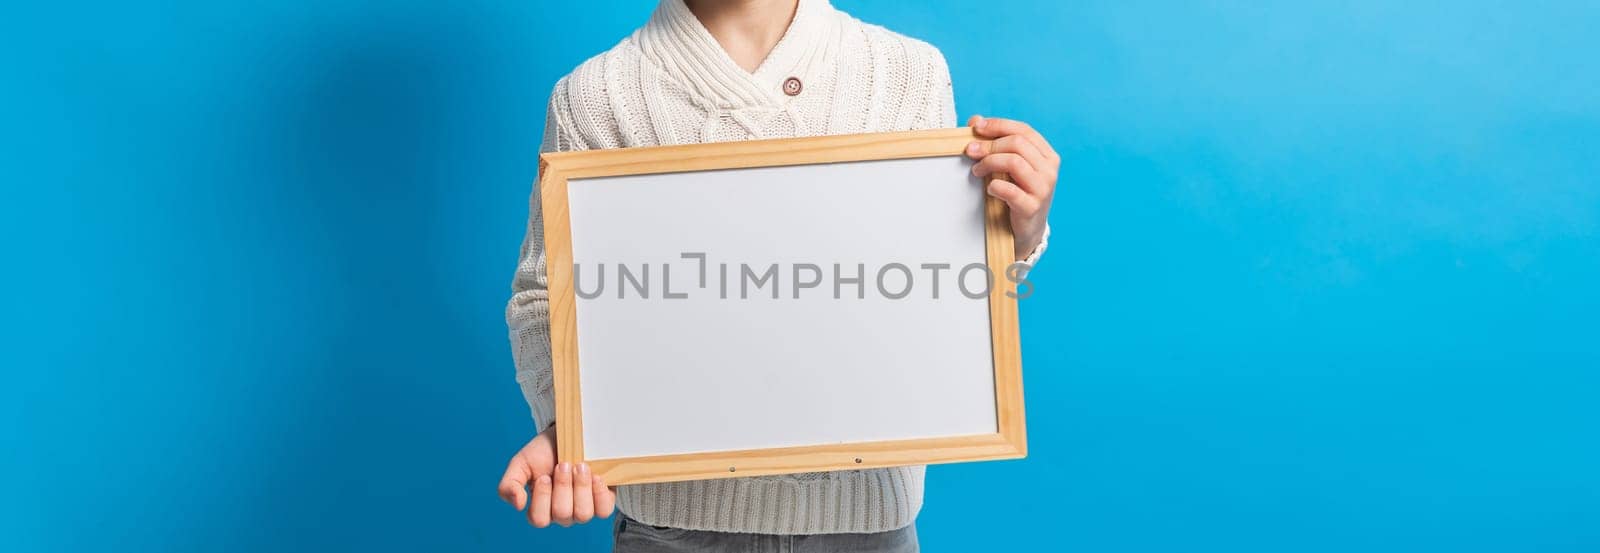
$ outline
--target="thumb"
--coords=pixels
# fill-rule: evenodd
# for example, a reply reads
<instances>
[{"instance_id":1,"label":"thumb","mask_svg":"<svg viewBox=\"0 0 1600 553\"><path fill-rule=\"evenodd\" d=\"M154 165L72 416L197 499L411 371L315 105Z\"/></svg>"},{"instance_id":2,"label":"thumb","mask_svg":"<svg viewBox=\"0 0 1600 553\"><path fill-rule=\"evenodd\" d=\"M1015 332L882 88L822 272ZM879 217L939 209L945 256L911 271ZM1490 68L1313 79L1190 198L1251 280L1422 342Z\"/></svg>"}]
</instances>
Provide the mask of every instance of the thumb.
<instances>
[{"instance_id":1,"label":"thumb","mask_svg":"<svg viewBox=\"0 0 1600 553\"><path fill-rule=\"evenodd\" d=\"M527 487L537 476L550 474L553 470L554 462L554 452L550 439L541 435L533 439L514 455L509 462L503 476L498 489L500 497L509 504L520 510L525 509L528 496Z\"/></svg>"},{"instance_id":2,"label":"thumb","mask_svg":"<svg viewBox=\"0 0 1600 553\"><path fill-rule=\"evenodd\" d=\"M498 492L501 499L521 511L526 505L527 495L526 486L534 475L529 465L520 453L513 456L506 468L498 487Z\"/></svg>"}]
</instances>

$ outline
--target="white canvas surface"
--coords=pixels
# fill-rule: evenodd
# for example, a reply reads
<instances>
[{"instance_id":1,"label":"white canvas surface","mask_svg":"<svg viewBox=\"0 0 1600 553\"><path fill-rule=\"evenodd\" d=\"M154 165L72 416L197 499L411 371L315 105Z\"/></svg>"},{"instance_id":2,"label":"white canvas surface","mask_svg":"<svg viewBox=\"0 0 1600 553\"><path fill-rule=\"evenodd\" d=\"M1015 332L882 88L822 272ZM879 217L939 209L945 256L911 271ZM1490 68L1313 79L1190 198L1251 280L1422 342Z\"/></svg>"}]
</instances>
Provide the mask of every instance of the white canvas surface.
<instances>
[{"instance_id":1,"label":"white canvas surface","mask_svg":"<svg viewBox=\"0 0 1600 553\"><path fill-rule=\"evenodd\" d=\"M569 182L573 250L580 292L596 292L601 269L606 277L599 297L576 302L585 455L594 459L993 433L997 428L987 300L966 298L956 281L961 267L985 262L981 183L969 174L970 162L960 157L931 158L580 179ZM906 265L912 278L907 297L890 300L878 289L878 269L893 262ZM759 275L777 263L776 280L740 299L741 263ZM842 283L842 298L834 299L834 263L850 278L862 263L866 299L857 299L856 285ZM817 264L822 283L795 296L795 265ZM648 266L648 298L617 278L622 265L639 278ZM891 268L883 283L895 295L907 289L905 273ZM985 273L969 270L966 290L981 293ZM701 261L680 257L684 253L705 253L706 287L700 287ZM935 287L925 263L949 264ZM666 299L666 288L687 298ZM801 267L801 280L809 280L813 272Z\"/></svg>"}]
</instances>

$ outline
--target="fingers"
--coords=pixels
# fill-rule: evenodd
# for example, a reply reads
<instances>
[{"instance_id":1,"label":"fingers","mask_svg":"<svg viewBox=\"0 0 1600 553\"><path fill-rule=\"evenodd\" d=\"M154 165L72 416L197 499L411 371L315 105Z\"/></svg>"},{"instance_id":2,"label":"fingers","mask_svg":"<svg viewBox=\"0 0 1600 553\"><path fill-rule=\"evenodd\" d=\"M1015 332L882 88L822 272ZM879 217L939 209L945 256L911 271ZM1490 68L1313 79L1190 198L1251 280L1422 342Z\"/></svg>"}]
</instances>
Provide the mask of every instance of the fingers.
<instances>
[{"instance_id":1,"label":"fingers","mask_svg":"<svg viewBox=\"0 0 1600 553\"><path fill-rule=\"evenodd\" d=\"M969 158L980 159L989 154L1000 152L1009 152L1021 155L1032 164L1041 166L1049 162L1043 153L1032 141L1018 135L1006 135L993 140L981 140L970 143L965 153Z\"/></svg>"},{"instance_id":2,"label":"fingers","mask_svg":"<svg viewBox=\"0 0 1600 553\"><path fill-rule=\"evenodd\" d=\"M1038 182L1030 182L1024 178L1020 184L1026 187L1036 188L1038 193L1049 193L1045 188L1053 187L1060 161L1059 157L1050 144L1041 134L1025 123L1013 120L1000 118L987 118L976 115L969 120L969 124L979 136L996 138L993 145L986 147L993 152L1004 152L1008 151L1022 155L1028 163L1038 171L1034 174L1041 177Z\"/></svg>"},{"instance_id":3,"label":"fingers","mask_svg":"<svg viewBox=\"0 0 1600 553\"><path fill-rule=\"evenodd\" d=\"M967 146L966 155L979 161L972 168L973 174L990 177L986 189L989 194L1005 202L1009 208L1019 259L1035 248L1047 224L1046 220L1059 172L1060 158L1046 139L1029 125L1019 121L973 115L967 123L978 137L993 139L974 141Z\"/></svg>"},{"instance_id":4,"label":"fingers","mask_svg":"<svg viewBox=\"0 0 1600 553\"><path fill-rule=\"evenodd\" d=\"M1022 157L1029 165L1052 181L1058 164L1048 158L1033 142L1022 137L1013 135L1007 135L991 141L975 141L969 144L965 152L968 157L977 161L996 153L1013 153Z\"/></svg>"},{"instance_id":5,"label":"fingers","mask_svg":"<svg viewBox=\"0 0 1600 553\"><path fill-rule=\"evenodd\" d=\"M978 135L990 138L997 138L1009 135L1015 135L1024 137L1033 143L1045 157L1051 160L1056 160L1060 158L1042 135L1025 123L1013 120L1000 118L988 118L978 115L973 115L969 120L968 124Z\"/></svg>"},{"instance_id":6,"label":"fingers","mask_svg":"<svg viewBox=\"0 0 1600 553\"><path fill-rule=\"evenodd\" d=\"M612 513L615 506L615 494L610 488L606 486L603 478L597 475L594 475L592 485L594 497L594 508L595 516L602 518L608 518Z\"/></svg>"},{"instance_id":7,"label":"fingers","mask_svg":"<svg viewBox=\"0 0 1600 553\"><path fill-rule=\"evenodd\" d=\"M532 500L527 512L527 517L530 524L537 528L546 528L551 522L551 509L553 490L552 478L548 475L540 475L534 483L532 493Z\"/></svg>"},{"instance_id":8,"label":"fingers","mask_svg":"<svg viewBox=\"0 0 1600 553\"><path fill-rule=\"evenodd\" d=\"M500 496L520 509L526 504L528 524L542 529L553 523L564 526L588 522L594 518L607 518L615 511L615 492L606 486L603 478L594 474L587 464L561 463L553 468L554 475L540 474L533 480L530 494L523 487L532 474L530 464L514 459L500 487Z\"/></svg>"},{"instance_id":9,"label":"fingers","mask_svg":"<svg viewBox=\"0 0 1600 553\"><path fill-rule=\"evenodd\" d=\"M514 456L507 467L498 488L499 496L509 504L519 510L524 509L527 496L526 488L530 475L530 469L520 456Z\"/></svg>"},{"instance_id":10,"label":"fingers","mask_svg":"<svg viewBox=\"0 0 1600 553\"><path fill-rule=\"evenodd\" d=\"M571 463L563 462L556 466L551 504L551 520L563 526L570 526L573 522L573 468Z\"/></svg>"},{"instance_id":11,"label":"fingers","mask_svg":"<svg viewBox=\"0 0 1600 553\"><path fill-rule=\"evenodd\" d=\"M533 438L511 458L498 486L498 494L506 502L519 510L526 508L528 499L527 487L536 475L547 475L552 471L554 454L553 443L553 429Z\"/></svg>"},{"instance_id":12,"label":"fingers","mask_svg":"<svg viewBox=\"0 0 1600 553\"><path fill-rule=\"evenodd\" d=\"M1005 202L1015 216L1029 217L1037 212L1041 205L1039 199L1029 194L1012 182L1000 179L993 179L988 183L987 192L991 195Z\"/></svg>"},{"instance_id":13,"label":"fingers","mask_svg":"<svg viewBox=\"0 0 1600 553\"><path fill-rule=\"evenodd\" d=\"M1053 195L1061 161L1047 141L1036 131L1026 124L1019 121L997 118L986 118L975 115L968 122L979 136L991 137L995 140L980 140L970 143L964 153L969 157L980 161L972 167L974 174L982 176L1006 173L1005 179L1035 197L1035 203L1047 205Z\"/></svg>"},{"instance_id":14,"label":"fingers","mask_svg":"<svg viewBox=\"0 0 1600 553\"><path fill-rule=\"evenodd\" d=\"M1045 159L1042 153L1030 142L1015 136L1008 136L992 141L976 141L969 144L965 153L969 157L980 161L974 168L974 173L981 176L999 172L1008 173L1016 177L1016 182L1031 193L1040 196L1048 196L1053 190L1058 164ZM1015 156L1021 160L1024 165L1016 165L1016 159L1008 159L1008 156ZM993 159L985 166L984 161Z\"/></svg>"},{"instance_id":15,"label":"fingers","mask_svg":"<svg viewBox=\"0 0 1600 553\"><path fill-rule=\"evenodd\" d=\"M574 523L580 524L589 522L594 517L594 499L592 485L593 477L587 463L578 463L573 478L573 499L572 518Z\"/></svg>"},{"instance_id":16,"label":"fingers","mask_svg":"<svg viewBox=\"0 0 1600 553\"><path fill-rule=\"evenodd\" d=\"M1005 173L1028 190L1042 194L1048 184L1033 166L1028 163L1021 155L1007 152L1001 152L985 156L972 167L972 174L979 176L990 176L996 173Z\"/></svg>"}]
</instances>

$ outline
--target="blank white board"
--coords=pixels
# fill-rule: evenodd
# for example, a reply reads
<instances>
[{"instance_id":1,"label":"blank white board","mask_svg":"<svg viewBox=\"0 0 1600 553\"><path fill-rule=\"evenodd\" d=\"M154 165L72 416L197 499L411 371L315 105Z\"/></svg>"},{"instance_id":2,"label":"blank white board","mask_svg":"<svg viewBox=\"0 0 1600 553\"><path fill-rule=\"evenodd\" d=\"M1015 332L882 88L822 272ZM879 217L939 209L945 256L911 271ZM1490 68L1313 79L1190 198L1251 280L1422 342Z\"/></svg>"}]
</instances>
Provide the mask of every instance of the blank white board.
<instances>
[{"instance_id":1,"label":"blank white board","mask_svg":"<svg viewBox=\"0 0 1600 553\"><path fill-rule=\"evenodd\" d=\"M987 434L997 433L995 372L988 299L964 294L986 290L988 273L961 268L986 261L983 186L964 157L951 156L570 179L566 183L576 290L576 328L584 458L600 459ZM775 279L758 288L745 280L742 266L761 276L775 264ZM835 299L835 263L842 278L861 276L860 286L842 281ZM811 289L794 286L812 280L811 264L819 269L821 282ZM880 289L879 270L897 262L909 270L887 269ZM937 274L923 264L949 265ZM624 266L634 279L620 279Z\"/></svg>"}]
</instances>

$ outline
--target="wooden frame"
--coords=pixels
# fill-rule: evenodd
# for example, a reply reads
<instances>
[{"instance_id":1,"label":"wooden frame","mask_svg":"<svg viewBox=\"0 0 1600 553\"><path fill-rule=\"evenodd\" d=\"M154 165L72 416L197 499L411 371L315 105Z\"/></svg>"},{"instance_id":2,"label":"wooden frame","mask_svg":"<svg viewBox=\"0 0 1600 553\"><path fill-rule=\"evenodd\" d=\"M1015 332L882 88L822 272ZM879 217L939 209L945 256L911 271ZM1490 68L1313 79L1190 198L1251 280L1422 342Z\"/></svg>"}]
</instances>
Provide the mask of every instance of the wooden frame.
<instances>
[{"instance_id":1,"label":"wooden frame","mask_svg":"<svg viewBox=\"0 0 1600 553\"><path fill-rule=\"evenodd\" d=\"M969 461L1022 458L1026 455L1026 442L1017 300L998 290L988 296L993 361L997 432L979 435L607 459L585 459L583 440L572 245L568 201L568 179L858 161L959 156L975 137L968 127L920 131L815 137L706 144L548 153L541 156L539 188L543 214L547 269L558 454L562 462L586 462L611 485ZM1013 236L1005 203L984 194L986 225L986 261L994 275L1002 275L1014 261Z\"/></svg>"}]
</instances>

